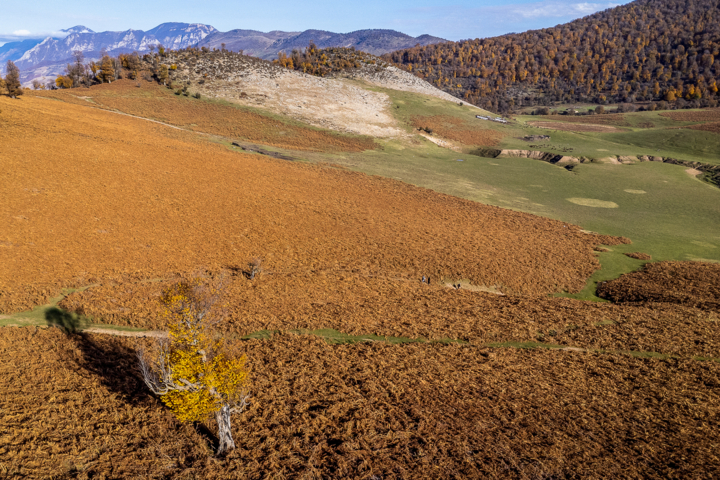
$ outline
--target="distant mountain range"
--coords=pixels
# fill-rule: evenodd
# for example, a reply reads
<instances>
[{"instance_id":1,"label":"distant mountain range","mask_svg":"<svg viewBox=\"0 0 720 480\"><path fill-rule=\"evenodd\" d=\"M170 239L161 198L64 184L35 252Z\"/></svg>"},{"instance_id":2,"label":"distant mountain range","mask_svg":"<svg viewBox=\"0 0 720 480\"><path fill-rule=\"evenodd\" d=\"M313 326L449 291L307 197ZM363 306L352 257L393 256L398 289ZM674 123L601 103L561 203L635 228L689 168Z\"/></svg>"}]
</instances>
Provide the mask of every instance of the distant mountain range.
<instances>
[{"instance_id":1,"label":"distant mountain range","mask_svg":"<svg viewBox=\"0 0 720 480\"><path fill-rule=\"evenodd\" d=\"M113 55L135 51L147 52L150 46L160 44L172 49L177 49L195 45L210 34L218 31L213 27L200 24L166 23L148 31L132 30L121 32L95 32L85 26L78 26L61 31L68 35L63 38L48 37L41 41L31 40L20 42L11 42L0 47L0 64L3 69L7 60L13 60L20 70L22 80L26 82L36 78L53 77L62 72L65 66L72 57L73 51L82 51L88 59L96 59L100 57L100 52L104 50Z\"/></svg>"},{"instance_id":2,"label":"distant mountain range","mask_svg":"<svg viewBox=\"0 0 720 480\"><path fill-rule=\"evenodd\" d=\"M291 53L292 49L301 49L307 47L310 41L314 41L319 48L338 47L354 47L359 50L375 55L379 55L401 49L428 45L447 41L441 38L428 35L414 37L392 30L384 30L368 29L343 34L319 30L307 30L303 32L290 32L274 31L266 33L252 30L234 30L227 32L216 32L209 35L200 42L199 46L206 46L210 48L220 48L224 42L227 49L235 51L243 49L244 53L266 59L275 59L279 52Z\"/></svg>"},{"instance_id":3,"label":"distant mountain range","mask_svg":"<svg viewBox=\"0 0 720 480\"><path fill-rule=\"evenodd\" d=\"M422 46L446 41L426 34L416 38L393 30L364 30L343 34L317 30L307 30L303 32L291 32L273 31L268 33L251 30L234 30L227 32L220 32L211 26L202 24L164 23L148 31L130 30L119 32L95 32L84 26L77 26L61 31L68 35L63 38L48 37L43 40L28 40L8 43L0 47L0 73L4 73L5 63L10 59L20 68L22 81L26 83L36 79L45 81L60 74L71 59L74 51L82 51L87 59L98 59L102 50L112 55L133 52L148 52L151 46L161 45L170 49L180 49L192 46L218 48L224 43L227 49L235 51L242 50L246 54L268 59L276 57L279 52L289 53L295 48L305 48L311 39L320 47L353 47L366 52L378 55L403 48L409 48L418 44Z\"/></svg>"}]
</instances>

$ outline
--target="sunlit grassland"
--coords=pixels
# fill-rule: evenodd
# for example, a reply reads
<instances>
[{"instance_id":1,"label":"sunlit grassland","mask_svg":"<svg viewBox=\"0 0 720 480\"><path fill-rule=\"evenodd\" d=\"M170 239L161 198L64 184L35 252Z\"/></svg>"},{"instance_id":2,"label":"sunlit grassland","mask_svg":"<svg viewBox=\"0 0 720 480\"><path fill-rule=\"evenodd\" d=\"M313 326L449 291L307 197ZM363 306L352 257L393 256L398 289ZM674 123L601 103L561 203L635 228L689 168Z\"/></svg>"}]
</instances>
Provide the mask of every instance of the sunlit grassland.
<instances>
[{"instance_id":1,"label":"sunlit grassland","mask_svg":"<svg viewBox=\"0 0 720 480\"><path fill-rule=\"evenodd\" d=\"M585 289L572 297L597 300L594 294L596 282L616 278L621 274L638 269L644 262L622 255L627 252L643 252L651 255L654 260L691 260L720 261L720 189L689 175L685 167L654 162L645 162L628 165L587 163L576 166L572 171L537 160L520 158L485 158L440 147L416 135L412 140L406 139L381 141L381 149L355 154L306 156L309 160L330 162L370 174L387 177L471 200L569 222L598 233L629 237L634 243L610 247L610 252L598 253L602 268L593 275ZM720 162L720 135L689 130L638 129L627 127L626 132L609 134L559 132L524 126L524 117L517 124L506 126L485 121L482 125L507 134L498 148L530 148L521 136L532 134L551 134L551 145L574 148L568 155L585 155L597 158L614 154L627 155L650 154L711 163ZM383 90L391 96L394 115L412 131L409 122L414 115L448 115L474 122L479 110L420 95ZM601 208L576 204L567 199L598 200L615 204L617 208ZM633 143L651 143L652 138L665 139L662 149L636 148ZM714 153L704 156L707 149L698 139L707 136L719 143ZM653 112L646 113L660 119L654 121L664 126L667 120Z\"/></svg>"}]
</instances>

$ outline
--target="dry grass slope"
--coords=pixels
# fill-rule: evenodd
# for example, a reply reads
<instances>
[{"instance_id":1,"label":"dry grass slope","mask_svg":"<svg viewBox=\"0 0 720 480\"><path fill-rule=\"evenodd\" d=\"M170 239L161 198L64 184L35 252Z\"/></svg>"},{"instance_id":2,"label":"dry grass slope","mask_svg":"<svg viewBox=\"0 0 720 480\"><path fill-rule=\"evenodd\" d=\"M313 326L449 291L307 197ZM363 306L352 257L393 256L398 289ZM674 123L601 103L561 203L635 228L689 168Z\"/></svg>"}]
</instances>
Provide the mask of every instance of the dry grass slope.
<instances>
[{"instance_id":1,"label":"dry grass slope","mask_svg":"<svg viewBox=\"0 0 720 480\"><path fill-rule=\"evenodd\" d=\"M330 346L313 337L277 336L270 341L250 340L236 346L252 360L254 394L249 411L238 418L233 427L238 448L226 457L208 459L215 432L177 423L161 404L147 394L134 372L131 340L90 335L64 336L57 330L13 329L0 330L0 351L6 360L0 366L0 465L5 476L40 478L263 478L267 477L336 478L568 478L597 476L713 478L720 470L716 444L719 423L718 364L538 350L486 349L448 345L409 345L398 347L381 344Z\"/></svg>"},{"instance_id":2,"label":"dry grass slope","mask_svg":"<svg viewBox=\"0 0 720 480\"><path fill-rule=\"evenodd\" d=\"M119 83L90 90L99 109L69 92L52 93L65 102L29 96L17 101L0 98L0 144L3 148L0 214L0 313L17 312L48 301L64 287L91 286L64 298L59 307L113 324L160 329L158 295L171 282L198 270L229 276L225 297L229 317L220 329L231 348L248 356L252 370L252 404L233 424L238 448L225 458L212 455L216 433L201 425L180 425L137 379L135 348L147 340L83 334L65 336L57 329L3 328L0 337L0 477L53 478L547 478L606 477L713 478L720 473L717 441L720 423L719 363L694 358L720 359L720 323L711 285L717 285L715 268L688 264L627 284L651 291L668 274L689 291L691 301L628 305L595 304L548 297L547 293L579 290L599 265L592 248L630 242L625 238L589 234L570 224L474 203L383 178L231 151L206 136L111 112L111 108L163 120L169 108L183 127L215 135L238 136L288 148L336 151L363 149L366 140L272 122L230 106L170 96L162 90ZM375 342L330 346L316 337L292 335L287 330L325 328L356 334L466 340L464 344L421 343L398 345ZM496 141L452 119L431 117L461 144ZM487 344L533 345L539 342L576 348L572 351L487 348ZM504 292L507 296L442 286L442 279L482 285ZM251 281L241 272L252 257L263 257L263 272ZM265 340L239 338L262 329L280 332Z\"/></svg>"},{"instance_id":3,"label":"dry grass slope","mask_svg":"<svg viewBox=\"0 0 720 480\"><path fill-rule=\"evenodd\" d=\"M361 151L376 148L374 141L367 137L345 136L330 132L295 125L228 104L224 104L175 95L172 91L152 83L142 82L139 89L135 81L122 80L109 84L98 85L85 89L33 92L34 95L61 100L81 105L90 105L164 122L189 130L223 136L227 138L241 138L260 143L295 150L340 152L345 151Z\"/></svg>"},{"instance_id":4,"label":"dry grass slope","mask_svg":"<svg viewBox=\"0 0 720 480\"><path fill-rule=\"evenodd\" d=\"M194 134L84 106L29 97L18 102L2 101L0 141L9 153L3 158L5 179L0 186L0 229L4 246L0 250L0 312L20 311L45 302L63 287L88 285L111 279L163 278L203 266L215 268L240 265L250 257L264 257L268 270L293 274L342 270L357 274L417 280L420 276L466 278L476 284L501 286L502 291L531 294L580 289L598 265L592 250L598 240L574 226L526 214L486 206L385 179L328 168L296 164L233 152Z\"/></svg>"},{"instance_id":5,"label":"dry grass slope","mask_svg":"<svg viewBox=\"0 0 720 480\"><path fill-rule=\"evenodd\" d=\"M436 116L414 116L412 119L413 126L418 129L430 129L433 133L445 138L458 142L466 146L497 146L504 135L496 130L482 128L481 124L464 121L458 118L446 115L438 115Z\"/></svg>"}]
</instances>

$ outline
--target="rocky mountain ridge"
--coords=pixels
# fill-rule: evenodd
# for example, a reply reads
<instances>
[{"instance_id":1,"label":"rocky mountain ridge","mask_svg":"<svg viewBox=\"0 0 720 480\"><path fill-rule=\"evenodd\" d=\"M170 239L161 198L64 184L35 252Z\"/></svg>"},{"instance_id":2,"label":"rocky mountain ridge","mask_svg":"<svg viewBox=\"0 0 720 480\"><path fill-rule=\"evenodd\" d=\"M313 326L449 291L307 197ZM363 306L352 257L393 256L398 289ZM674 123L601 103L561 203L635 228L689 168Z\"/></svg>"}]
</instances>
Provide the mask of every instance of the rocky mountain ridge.
<instances>
[{"instance_id":1,"label":"rocky mountain ridge","mask_svg":"<svg viewBox=\"0 0 720 480\"><path fill-rule=\"evenodd\" d=\"M176 50L194 46L220 49L224 43L228 50L237 51L243 50L245 54L267 59L276 58L279 52L290 53L294 48L305 48L312 39L320 48L341 46L350 47L377 55L417 45L422 46L446 41L440 38L427 35L414 37L392 30L361 30L344 34L318 30L308 30L300 32L237 30L222 33L210 25L181 23L165 23L147 31L131 29L119 32L95 32L86 26L80 25L60 31L68 35L63 38L48 37L42 40L28 40L8 43L0 47L0 74L8 59L14 61L21 71L21 78L26 84L36 79L44 82L62 73L66 65L72 57L73 51L82 51L87 59L98 59L102 50L113 56L134 51L146 54L152 46L162 45L168 49Z\"/></svg>"},{"instance_id":2,"label":"rocky mountain ridge","mask_svg":"<svg viewBox=\"0 0 720 480\"><path fill-rule=\"evenodd\" d=\"M0 62L3 66L9 60L13 60L21 71L21 77L24 82L39 78L53 77L61 73L75 51L82 51L87 59L98 59L102 50L113 56L134 51L148 52L150 48L161 44L170 49L180 49L196 45L208 35L217 31L214 27L201 24L165 23L147 31L129 29L121 32L94 32L85 26L77 26L63 31L67 36L63 38L48 37L33 45L33 41L15 42L4 45L0 51Z\"/></svg>"},{"instance_id":3,"label":"rocky mountain ridge","mask_svg":"<svg viewBox=\"0 0 720 480\"><path fill-rule=\"evenodd\" d=\"M234 30L227 32L217 32L208 36L200 42L199 46L206 46L210 48L220 48L224 42L227 49L235 51L243 50L245 54L251 55L266 59L275 59L280 52L288 54L294 49L304 49L312 40L319 48L342 47L353 47L359 50L375 55L379 55L400 49L446 42L442 38L426 35L415 37L393 30L373 29L360 30L347 33L337 33L312 29L301 32L290 32L274 31L266 33L252 30Z\"/></svg>"}]
</instances>

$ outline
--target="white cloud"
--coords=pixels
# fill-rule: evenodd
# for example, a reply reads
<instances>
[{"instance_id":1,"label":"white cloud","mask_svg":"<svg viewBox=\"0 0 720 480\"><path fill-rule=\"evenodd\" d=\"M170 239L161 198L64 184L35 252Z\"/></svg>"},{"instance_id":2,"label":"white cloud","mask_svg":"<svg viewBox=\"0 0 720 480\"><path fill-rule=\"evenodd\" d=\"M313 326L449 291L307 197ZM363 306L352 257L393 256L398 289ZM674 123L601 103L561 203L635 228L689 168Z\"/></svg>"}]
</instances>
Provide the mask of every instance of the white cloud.
<instances>
[{"instance_id":1,"label":"white cloud","mask_svg":"<svg viewBox=\"0 0 720 480\"><path fill-rule=\"evenodd\" d=\"M480 8L477 10L488 10L497 13L504 12L511 16L518 15L524 18L551 18L574 17L583 17L608 8L616 7L621 4L612 2L592 3L577 3L565 1L547 0L542 2L508 5L497 7Z\"/></svg>"},{"instance_id":2,"label":"white cloud","mask_svg":"<svg viewBox=\"0 0 720 480\"><path fill-rule=\"evenodd\" d=\"M555 18L573 16L584 16L592 14L599 11L618 6L620 4L611 2L597 3L573 3L553 1L544 1L532 4L513 5L511 11L514 14L519 15L525 18Z\"/></svg>"},{"instance_id":3,"label":"white cloud","mask_svg":"<svg viewBox=\"0 0 720 480\"><path fill-rule=\"evenodd\" d=\"M34 32L24 29L20 29L9 33L0 32L0 45L7 43L31 39L44 39L48 37L62 38L68 35L67 33L56 31L42 31Z\"/></svg>"},{"instance_id":4,"label":"white cloud","mask_svg":"<svg viewBox=\"0 0 720 480\"><path fill-rule=\"evenodd\" d=\"M456 6L452 7L419 7L404 11L398 11L398 15L391 21L393 28L412 34L427 33L453 40L490 37L508 33L550 27L627 3L629 0L585 2L574 0L541 0L527 3L508 3L501 5L493 5L473 7Z\"/></svg>"}]
</instances>

